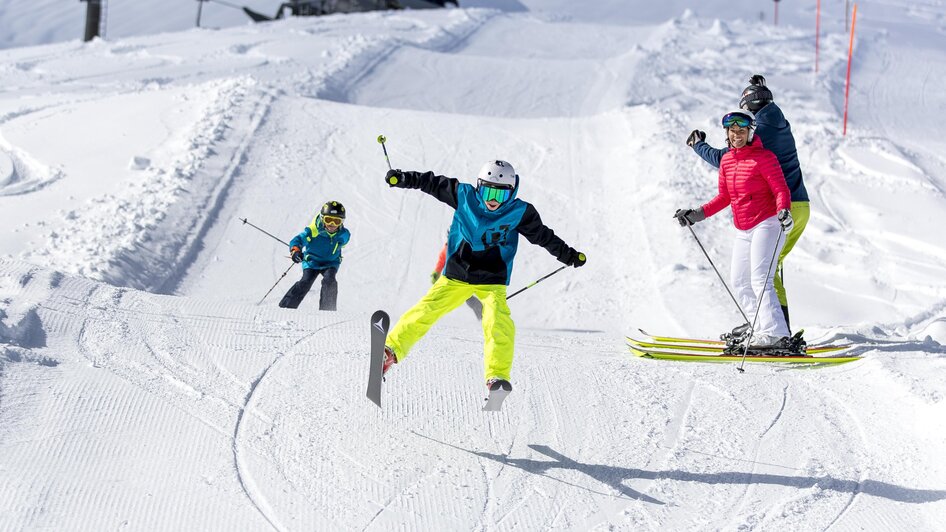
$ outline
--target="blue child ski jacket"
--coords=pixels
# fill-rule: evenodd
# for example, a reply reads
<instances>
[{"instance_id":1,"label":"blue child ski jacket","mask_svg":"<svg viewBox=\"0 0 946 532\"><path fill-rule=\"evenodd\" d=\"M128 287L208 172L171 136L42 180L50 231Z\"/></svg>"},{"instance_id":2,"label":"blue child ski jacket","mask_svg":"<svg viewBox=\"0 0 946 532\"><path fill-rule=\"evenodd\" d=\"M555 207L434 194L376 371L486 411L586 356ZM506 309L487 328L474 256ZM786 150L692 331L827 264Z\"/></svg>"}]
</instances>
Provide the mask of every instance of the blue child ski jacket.
<instances>
[{"instance_id":1,"label":"blue child ski jacket","mask_svg":"<svg viewBox=\"0 0 946 532\"><path fill-rule=\"evenodd\" d=\"M548 227L544 225L534 206L517 198L518 183L510 198L494 211L489 211L474 186L449 177L436 175L432 172L418 172L406 171L394 186L401 188L419 189L455 209L455 213L448 233L447 246L447 257L442 274L449 279L477 285L509 284L520 233L531 243L543 247L558 260L566 264L572 263L578 255L577 251L570 247Z\"/></svg>"},{"instance_id":2,"label":"blue child ski jacket","mask_svg":"<svg viewBox=\"0 0 946 532\"><path fill-rule=\"evenodd\" d=\"M791 194L792 202L809 201L798 159L796 146L789 122L785 118L781 110L775 103L771 102L762 108L755 115L757 125L755 133L762 141L764 146L775 154L781 168ZM708 163L718 168L723 155L729 152L728 148L717 149L712 147L704 141L698 141L693 146L694 151Z\"/></svg>"},{"instance_id":3,"label":"blue child ski jacket","mask_svg":"<svg viewBox=\"0 0 946 532\"><path fill-rule=\"evenodd\" d=\"M338 268L342 260L342 248L350 241L350 232L343 225L334 233L327 233L321 219L321 215L317 215L307 227L290 241L290 254L295 246L303 252L303 269L324 270L330 268Z\"/></svg>"}]
</instances>

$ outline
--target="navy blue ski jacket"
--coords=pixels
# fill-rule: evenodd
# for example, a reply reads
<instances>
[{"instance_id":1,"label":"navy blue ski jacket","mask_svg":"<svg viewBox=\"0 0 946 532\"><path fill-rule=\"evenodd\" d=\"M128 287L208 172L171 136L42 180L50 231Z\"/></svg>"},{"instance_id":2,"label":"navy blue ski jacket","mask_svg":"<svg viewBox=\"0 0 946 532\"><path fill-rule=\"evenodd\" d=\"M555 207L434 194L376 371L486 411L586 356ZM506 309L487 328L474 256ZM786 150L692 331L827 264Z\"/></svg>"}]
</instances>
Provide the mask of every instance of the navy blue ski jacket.
<instances>
[{"instance_id":1,"label":"navy blue ski jacket","mask_svg":"<svg viewBox=\"0 0 946 532\"><path fill-rule=\"evenodd\" d=\"M773 102L768 104L755 114L757 126L755 133L762 141L765 148L773 152L778 160L790 191L792 202L810 201L804 183L794 139L789 122L785 118L780 108ZM728 152L729 148L715 149L704 141L699 141L693 145L694 151L708 163L718 168L723 155Z\"/></svg>"}]
</instances>

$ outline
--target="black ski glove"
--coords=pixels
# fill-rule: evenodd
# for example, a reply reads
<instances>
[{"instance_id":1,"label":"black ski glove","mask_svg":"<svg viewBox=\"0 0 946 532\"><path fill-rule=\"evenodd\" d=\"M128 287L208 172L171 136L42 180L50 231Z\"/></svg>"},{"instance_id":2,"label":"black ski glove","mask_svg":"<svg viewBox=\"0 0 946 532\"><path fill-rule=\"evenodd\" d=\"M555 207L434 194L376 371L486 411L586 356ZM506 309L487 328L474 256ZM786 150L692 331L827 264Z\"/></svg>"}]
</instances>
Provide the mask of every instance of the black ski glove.
<instances>
[{"instance_id":1,"label":"black ski glove","mask_svg":"<svg viewBox=\"0 0 946 532\"><path fill-rule=\"evenodd\" d=\"M391 169L386 173L385 178L385 182L391 187L396 187L404 181L404 175L401 169Z\"/></svg>"},{"instance_id":2,"label":"black ski glove","mask_svg":"<svg viewBox=\"0 0 946 532\"><path fill-rule=\"evenodd\" d=\"M291 258L294 263L299 263L303 261L303 255L299 247L293 247L291 251Z\"/></svg>"},{"instance_id":3,"label":"black ski glove","mask_svg":"<svg viewBox=\"0 0 946 532\"><path fill-rule=\"evenodd\" d=\"M693 147L697 142L704 141L706 137L706 133L702 131L698 130L693 130L687 138L686 143L688 146Z\"/></svg>"},{"instance_id":4,"label":"black ski glove","mask_svg":"<svg viewBox=\"0 0 946 532\"><path fill-rule=\"evenodd\" d=\"M566 264L566 265L575 267L576 268L583 266L586 262L586 255L573 249L570 250L570 255Z\"/></svg>"},{"instance_id":5,"label":"black ski glove","mask_svg":"<svg viewBox=\"0 0 946 532\"><path fill-rule=\"evenodd\" d=\"M677 219L681 226L688 226L703 221L706 217L701 207L697 209L678 209L673 216Z\"/></svg>"},{"instance_id":6,"label":"black ski glove","mask_svg":"<svg viewBox=\"0 0 946 532\"><path fill-rule=\"evenodd\" d=\"M756 74L751 76L749 80L750 85L762 86L765 87L766 83L764 76Z\"/></svg>"}]
</instances>

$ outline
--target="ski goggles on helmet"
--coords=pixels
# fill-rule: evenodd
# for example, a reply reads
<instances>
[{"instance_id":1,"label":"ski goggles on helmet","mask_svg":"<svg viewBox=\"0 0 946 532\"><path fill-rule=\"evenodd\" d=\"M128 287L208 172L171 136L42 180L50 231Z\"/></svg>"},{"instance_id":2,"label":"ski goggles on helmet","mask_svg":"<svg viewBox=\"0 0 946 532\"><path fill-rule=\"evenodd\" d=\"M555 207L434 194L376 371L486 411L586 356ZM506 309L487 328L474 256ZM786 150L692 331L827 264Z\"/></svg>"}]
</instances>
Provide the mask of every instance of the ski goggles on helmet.
<instances>
[{"instance_id":1,"label":"ski goggles on helmet","mask_svg":"<svg viewBox=\"0 0 946 532\"><path fill-rule=\"evenodd\" d=\"M509 200L513 191L513 187L504 185L499 185L482 180L478 180L478 191L484 202L495 201L499 203L503 203Z\"/></svg>"},{"instance_id":2,"label":"ski goggles on helmet","mask_svg":"<svg viewBox=\"0 0 946 532\"><path fill-rule=\"evenodd\" d=\"M323 224L332 224L340 226L343 222L343 218L332 216L327 216L323 215L322 218Z\"/></svg>"},{"instance_id":3,"label":"ski goggles on helmet","mask_svg":"<svg viewBox=\"0 0 946 532\"><path fill-rule=\"evenodd\" d=\"M742 114L736 113L729 113L722 118L722 124L725 129L735 125L741 128L748 128L751 124L752 120L748 117Z\"/></svg>"}]
</instances>

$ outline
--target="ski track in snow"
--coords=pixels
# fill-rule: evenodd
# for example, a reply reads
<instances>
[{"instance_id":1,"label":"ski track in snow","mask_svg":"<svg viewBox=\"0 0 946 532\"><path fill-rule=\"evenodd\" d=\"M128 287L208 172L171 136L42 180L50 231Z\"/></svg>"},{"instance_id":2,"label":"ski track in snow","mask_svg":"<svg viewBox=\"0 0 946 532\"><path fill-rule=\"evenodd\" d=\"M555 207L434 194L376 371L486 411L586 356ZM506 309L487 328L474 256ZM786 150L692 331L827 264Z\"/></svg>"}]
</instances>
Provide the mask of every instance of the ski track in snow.
<instances>
[{"instance_id":1,"label":"ski track in snow","mask_svg":"<svg viewBox=\"0 0 946 532\"><path fill-rule=\"evenodd\" d=\"M274 510L267 500L265 494L258 488L249 471L249 467L243 462L240 441L241 432L244 417L247 411L252 405L254 395L261 381L265 378L267 374L283 355L281 353L270 365L266 367L257 379L251 382L249 392L238 414L236 423L234 427L232 449L235 469L241 488L253 505L271 526L275 529L281 531L286 529L279 521Z\"/></svg>"}]
</instances>

